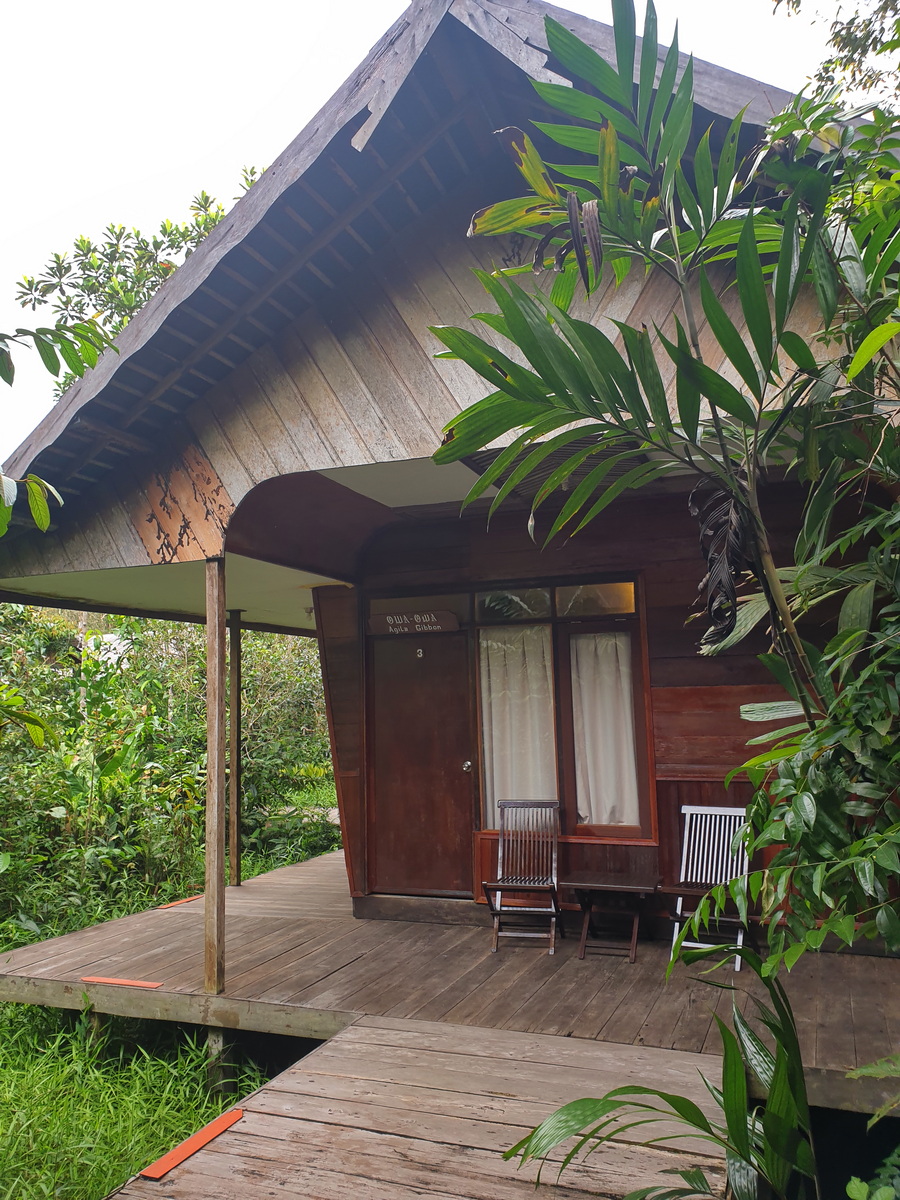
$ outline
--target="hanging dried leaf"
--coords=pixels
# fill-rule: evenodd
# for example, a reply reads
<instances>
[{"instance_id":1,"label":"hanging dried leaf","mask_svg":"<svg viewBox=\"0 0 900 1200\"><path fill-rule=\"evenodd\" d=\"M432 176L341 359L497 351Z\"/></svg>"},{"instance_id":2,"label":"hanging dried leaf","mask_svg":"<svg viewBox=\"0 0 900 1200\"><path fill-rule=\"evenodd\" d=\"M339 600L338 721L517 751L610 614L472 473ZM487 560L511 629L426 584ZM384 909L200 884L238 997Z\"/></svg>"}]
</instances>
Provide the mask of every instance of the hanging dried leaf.
<instances>
[{"instance_id":1,"label":"hanging dried leaf","mask_svg":"<svg viewBox=\"0 0 900 1200\"><path fill-rule=\"evenodd\" d=\"M540 239L534 251L532 262L533 273L538 274L542 273L545 268L545 260L548 250L557 234L557 229L553 228Z\"/></svg>"},{"instance_id":2,"label":"hanging dried leaf","mask_svg":"<svg viewBox=\"0 0 900 1200\"><path fill-rule=\"evenodd\" d=\"M573 249L573 240L569 238L563 245L559 247L555 256L555 264L554 268L558 273L566 270L566 259Z\"/></svg>"},{"instance_id":3,"label":"hanging dried leaf","mask_svg":"<svg viewBox=\"0 0 900 1200\"><path fill-rule=\"evenodd\" d=\"M572 234L573 247L582 283L587 293L590 291L590 279L581 221L581 206L575 191L570 191L567 196L567 206L570 230Z\"/></svg>"},{"instance_id":4,"label":"hanging dried leaf","mask_svg":"<svg viewBox=\"0 0 900 1200\"><path fill-rule=\"evenodd\" d=\"M603 246L598 211L598 204L596 200L590 200L583 205L582 212L582 220L588 249L592 262L595 287L599 284L603 262Z\"/></svg>"},{"instance_id":5,"label":"hanging dried leaf","mask_svg":"<svg viewBox=\"0 0 900 1200\"><path fill-rule=\"evenodd\" d=\"M747 556L747 511L730 492L718 489L704 496L696 488L689 497L689 511L700 523L700 548L707 565L707 572L700 585L697 602L705 598L705 605L711 624L701 640L705 646L717 645L731 634L735 627L738 609L736 587L743 572L751 566Z\"/></svg>"}]
</instances>

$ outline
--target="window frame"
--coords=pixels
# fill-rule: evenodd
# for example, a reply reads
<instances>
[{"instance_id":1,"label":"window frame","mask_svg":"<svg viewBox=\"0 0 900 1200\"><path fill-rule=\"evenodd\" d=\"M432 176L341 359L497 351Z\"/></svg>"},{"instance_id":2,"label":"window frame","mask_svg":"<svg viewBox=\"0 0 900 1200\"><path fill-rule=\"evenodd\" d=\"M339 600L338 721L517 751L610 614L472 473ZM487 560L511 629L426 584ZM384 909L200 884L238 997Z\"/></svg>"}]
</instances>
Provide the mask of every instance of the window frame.
<instances>
[{"instance_id":1,"label":"window frame","mask_svg":"<svg viewBox=\"0 0 900 1200\"><path fill-rule=\"evenodd\" d=\"M650 770L651 739L648 734L648 689L645 685L646 663L641 625L636 612L605 618L581 618L559 621L554 631L554 662L557 692L557 765L562 831L575 836L610 842L646 842L655 840L655 791L653 774ZM575 633L626 632L630 635L632 678L632 711L640 820L638 825L591 825L578 823L577 784L570 638Z\"/></svg>"},{"instance_id":2,"label":"window frame","mask_svg":"<svg viewBox=\"0 0 900 1200\"><path fill-rule=\"evenodd\" d=\"M644 592L640 573L592 574L577 580L559 579L493 584L474 589L472 609L477 658L478 632L483 628L546 624L551 626L554 682L554 724L558 797L560 804L561 834L590 841L618 844L656 844L658 833L654 771L649 669ZM570 639L572 632L616 632L627 630L631 635L632 673L632 697L640 820L639 826L583 825L578 823ZM601 583L631 583L634 588L634 612L572 617L558 614L556 588ZM544 587L550 591L550 616L509 622L479 620L477 595L487 591L513 591ZM481 676L477 669L476 680L480 785L480 819L484 821L484 754L482 728Z\"/></svg>"}]
</instances>

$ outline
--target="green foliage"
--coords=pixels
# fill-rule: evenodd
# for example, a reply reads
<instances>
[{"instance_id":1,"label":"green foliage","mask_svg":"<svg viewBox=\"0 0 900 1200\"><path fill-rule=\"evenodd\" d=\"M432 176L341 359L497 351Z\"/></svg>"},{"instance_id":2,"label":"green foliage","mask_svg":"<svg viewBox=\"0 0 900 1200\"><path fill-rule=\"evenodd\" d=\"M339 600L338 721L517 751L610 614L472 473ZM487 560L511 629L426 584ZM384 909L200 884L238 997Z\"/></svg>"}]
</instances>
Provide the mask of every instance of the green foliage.
<instances>
[{"instance_id":1,"label":"green foliage","mask_svg":"<svg viewBox=\"0 0 900 1200\"><path fill-rule=\"evenodd\" d=\"M0 852L10 855L8 868L0 877L0 941L16 944L144 908L202 890L205 771L205 684L202 628L181 624L109 617L96 632L66 616L7 604L0 612L0 673L29 695L56 737L41 749L0 723ZM245 632L244 837L251 859L247 874L309 857L339 844L340 833L328 817L335 805L316 646L308 640Z\"/></svg>"},{"instance_id":2,"label":"green foliage","mask_svg":"<svg viewBox=\"0 0 900 1200\"><path fill-rule=\"evenodd\" d=\"M291 789L278 794L273 804L256 805L251 818L244 823L244 844L249 852L261 855L272 866L300 861L337 849L341 844L341 835L334 816L336 800L333 783L318 781L305 790ZM315 768L324 771L324 767Z\"/></svg>"},{"instance_id":3,"label":"green foliage","mask_svg":"<svg viewBox=\"0 0 900 1200\"><path fill-rule=\"evenodd\" d=\"M900 1079L900 1052L864 1065L848 1073L848 1078L859 1078ZM897 1093L884 1102L873 1115L869 1123L870 1127L900 1107L900 1093ZM898 1175L896 1183L900 1184L900 1147L898 1145L895 1156L895 1164Z\"/></svg>"},{"instance_id":4,"label":"green foliage","mask_svg":"<svg viewBox=\"0 0 900 1200\"><path fill-rule=\"evenodd\" d=\"M0 725L0 945L10 948L147 908L202 890L205 723L203 629L174 623L98 617L99 629L68 615L7 604L0 609L0 676L12 679L32 696L56 731L56 740L40 749L10 725ZM134 1038L94 1038L85 1018L72 1029L62 1014L15 1005L0 1006L0 1199L37 1200L51 1195L73 1200L97 1200L228 1106L208 1093L205 1050L181 1036L154 1044L145 1025ZM309 640L244 633L244 669L247 697L244 877L333 848L341 839L327 815L335 806L316 649ZM242 1092L259 1085L256 1076L246 1071L238 1082Z\"/></svg>"},{"instance_id":5,"label":"green foliage","mask_svg":"<svg viewBox=\"0 0 900 1200\"><path fill-rule=\"evenodd\" d=\"M854 1176L847 1185L846 1193L850 1200L897 1200L900 1195L900 1145L884 1161L873 1179L867 1183Z\"/></svg>"},{"instance_id":6,"label":"green foliage","mask_svg":"<svg viewBox=\"0 0 900 1200\"><path fill-rule=\"evenodd\" d=\"M897 60L900 47L900 8L896 0L859 0L851 6L840 7L830 26L831 53L815 74L819 91L828 90L838 82L858 90L892 96L897 94L900 77ZM792 12L800 11L803 0L775 0L776 7L785 1Z\"/></svg>"},{"instance_id":7,"label":"green foliage","mask_svg":"<svg viewBox=\"0 0 900 1200\"><path fill-rule=\"evenodd\" d=\"M862 481L896 485L900 451L894 414L900 391L894 341L900 319L900 122L888 111L843 113L833 96L794 101L759 141L736 119L698 132L694 127L691 59L680 69L676 39L657 79L656 15L650 0L638 53L633 0L613 0L616 56L614 65L548 18L547 45L575 88L534 84L543 101L571 118L566 124L536 123L544 139L580 157L550 166L523 130L501 130L501 140L531 192L476 212L470 234L514 233L535 243L531 271L558 273L552 293L518 283L528 266L478 276L499 312L475 315L488 334L436 326L447 357L464 361L488 382L490 393L449 422L436 462L456 462L499 442L504 448L471 491L467 503L495 487L492 512L555 451L563 462L536 487L528 529L546 539L575 534L626 491L674 477L693 477L690 511L698 520L706 563L707 653L733 643L767 617L774 645L766 660L791 697L779 714L803 719L750 768L759 787L742 836L752 852L780 847L771 866L701 900L695 924L706 927L713 912L733 903L746 924L750 905L761 900L772 944L769 960L741 952L770 992L771 1007L760 1008L763 1038L735 1011L734 1034L720 1023L724 1057L722 1089L710 1088L724 1119L711 1124L682 1098L630 1087L562 1108L511 1152L538 1158L574 1134L574 1152L666 1115L723 1148L735 1200L755 1200L762 1182L779 1198L819 1195L802 1069L792 1015L774 972L832 932L852 942L857 922L899 945L900 810L896 799L896 744L900 672L894 532L832 530L841 500L858 499ZM587 294L623 281L633 266L669 277L680 304L669 328L635 328L616 320L607 331L569 312L577 278ZM772 471L794 474L808 489L793 565L779 570L774 561L760 495ZM800 637L795 617L835 595L843 598L837 638L823 654ZM711 1194L699 1172L680 1172L685 1187L638 1190L631 1200ZM751 1068L768 1098L764 1108L748 1110L745 1072ZM845 552L874 542L866 563L847 565ZM716 353L705 358L699 333L703 318ZM735 953L721 947L683 958ZM749 579L755 592L737 598Z\"/></svg>"},{"instance_id":8,"label":"green foliage","mask_svg":"<svg viewBox=\"0 0 900 1200\"><path fill-rule=\"evenodd\" d=\"M592 1152L637 1126L651 1132L655 1124L665 1123L670 1129L644 1139L649 1146L672 1140L671 1124L685 1131L675 1136L708 1142L724 1152L730 1194L737 1200L757 1200L764 1183L777 1200L814 1200L819 1196L808 1101L794 1019L782 986L776 979L763 976L761 958L746 947L711 947L682 954L688 964L723 955L737 954L761 978L769 995L769 1003L756 1002L756 1017L749 1021L733 1002L733 1032L717 1017L723 1052L721 1087L704 1081L722 1116L711 1120L689 1099L649 1087L629 1086L614 1089L601 1098L577 1100L556 1111L517 1145L506 1152L506 1157L546 1159L550 1152L572 1137L577 1139L564 1155L561 1171L583 1150ZM700 1170L673 1171L688 1186L643 1188L630 1192L624 1200L674 1200L681 1197L715 1197L719 1195ZM749 1104L747 1075L753 1074L765 1098L764 1104Z\"/></svg>"},{"instance_id":9,"label":"green foliage","mask_svg":"<svg viewBox=\"0 0 900 1200\"><path fill-rule=\"evenodd\" d=\"M448 357L461 358L490 383L491 393L450 422L437 462L456 461L500 439L507 446L469 494L470 502L494 484L496 507L555 450L570 454L535 494L532 511L549 510L546 539L577 532L624 492L673 476L694 476L707 575L704 581L710 624L703 641L710 650L734 633L739 611L736 588L745 570L760 583L763 606L809 719L824 706L770 549L759 493L771 468L793 470L810 486L809 526L825 527L836 504L882 452L893 453L897 434L885 408L899 393L890 332L897 323L900 234L900 130L893 116L876 109L861 124L850 124L832 101L799 101L773 121L764 146L742 159L742 118L695 138L691 62L680 73L674 48L656 82L656 17L649 2L638 64L631 0L616 0L616 66L607 63L552 19L546 22L548 45L577 86L583 81L590 92L535 84L543 99L575 119L570 125L538 124L552 143L582 151L582 162L548 166L522 130L504 129L500 140L535 194L482 210L473 218L472 233L510 231L535 240L534 270L576 274L589 294L603 282L606 266L619 284L634 264L665 274L677 284L681 310L668 333L616 323L616 338L567 312L567 300L527 291L508 276L527 267L479 277L500 312L475 316L491 330L491 341L461 328L437 327ZM819 333L802 339L792 327L809 283L820 307ZM705 362L698 333L702 313L721 353L721 370ZM508 357L493 345L497 334L517 352ZM664 381L674 376L674 404Z\"/></svg>"},{"instance_id":10,"label":"green foliage","mask_svg":"<svg viewBox=\"0 0 900 1200\"><path fill-rule=\"evenodd\" d=\"M900 727L900 509L877 502L876 493L862 519L818 550L813 537L806 562L784 574L795 611L841 598L836 634L822 652L807 647L823 705L810 724L804 721L752 739L750 744L771 743L741 768L756 786L743 836L751 856L765 856L766 868L752 871L742 885L769 925L769 972L784 962L790 968L806 949L818 949L830 934L849 945L861 937L880 937L892 949L900 948L900 903L896 892L900 868L900 808L897 797ZM802 716L797 684L776 655L762 657L794 700L784 705L744 705L743 715L754 721ZM712 892L710 915L720 914L733 897L721 887ZM841 562L850 550L856 550L857 562Z\"/></svg>"},{"instance_id":11,"label":"green foliage","mask_svg":"<svg viewBox=\"0 0 900 1200\"><path fill-rule=\"evenodd\" d=\"M99 353L111 344L108 334L95 318L86 315L79 318L60 319L54 327L42 327L35 329L19 328L12 334L0 332L0 380L12 386L15 372L11 346L31 343L38 352L45 367L53 376L58 376L63 362L73 378L79 378L98 361Z\"/></svg>"},{"instance_id":12,"label":"green foliage","mask_svg":"<svg viewBox=\"0 0 900 1200\"><path fill-rule=\"evenodd\" d=\"M182 1034L150 1049L121 1038L122 1024L115 1024L112 1036L95 1037L84 1015L73 1027L66 1014L19 1005L0 1005L0 1137L4 1146L0 1159L0 1196L5 1200L45 1200L49 1195L64 1200L98 1200L230 1106L228 1099L210 1093L207 1084L205 1048ZM237 1082L241 1095L262 1083L256 1072L246 1070Z\"/></svg>"},{"instance_id":13,"label":"green foliage","mask_svg":"<svg viewBox=\"0 0 900 1200\"><path fill-rule=\"evenodd\" d=\"M16 298L23 307L35 309L49 304L60 322L55 331L39 330L34 342L51 372L58 374L59 362L54 371L50 357L55 357L54 340L69 370L58 386L57 395L61 395L84 370L68 349L79 330L96 330L107 345L225 216L225 207L203 190L191 201L189 218L185 222L162 221L156 234L148 237L138 229L110 223L99 242L84 236L76 238L71 250L52 254L39 275L26 277L19 283ZM246 191L263 174L253 167L242 170L242 191ZM2 372L2 341L0 337L0 376ZM86 364L93 367L97 354Z\"/></svg>"},{"instance_id":14,"label":"green foliage","mask_svg":"<svg viewBox=\"0 0 900 1200\"><path fill-rule=\"evenodd\" d=\"M515 349L509 357L469 330L437 328L450 356L464 360L490 383L493 392L452 421L436 461L453 462L500 440L507 444L470 493L470 501L495 485L492 511L555 450L569 454L535 493L531 525L540 514L546 540L580 531L625 491L675 476L693 476L697 484L690 503L706 558L707 653L732 644L766 617L775 643L766 661L794 701L787 713L803 720L750 765L759 788L745 834L751 853L781 846L768 870L741 882L743 911L760 897L772 940L769 971L834 933L851 942L861 928L900 946L896 880L900 872L895 746L900 605L895 507L878 506L857 528L832 529L840 501L858 500L862 480L894 487L900 477L900 445L893 415L900 390L892 340L900 321L900 124L877 108L863 122L849 122L831 97L796 101L772 121L764 146L742 161L740 114L718 138L715 159L708 130L697 140L692 132L691 68L670 55L655 88L655 14L649 2L635 85L634 11L630 0L616 0L616 65L608 64L552 20L545 27L555 58L592 92L537 86L544 100L576 118L574 126L540 125L549 139L589 155L580 165L547 167L526 135L507 129L502 140L541 204L504 208L506 226L537 240L535 268L572 261L587 293L597 289L607 262L619 283L633 263L667 274L678 286L682 314L668 334L615 322L616 339L541 293L527 291L506 272L479 277L500 312L476 317ZM796 473L808 488L792 566L778 569L773 558L759 495L772 468ZM800 637L795 620L810 606L842 596L837 636L823 655ZM701 310L725 366L716 370L705 361L697 332ZM813 298L819 306L817 332L802 339L790 326ZM476 214L473 231L495 227L500 217L492 207ZM737 898L720 888L709 899L713 911ZM866 547L866 561L847 563L846 552ZM749 579L758 586L739 600L738 587Z\"/></svg>"},{"instance_id":15,"label":"green foliage","mask_svg":"<svg viewBox=\"0 0 900 1200\"><path fill-rule=\"evenodd\" d=\"M48 500L50 496L60 505L64 504L62 498L57 490L50 484L31 472L22 480L16 480L0 472L0 538L7 533L13 513L13 508L17 500L20 484L24 484L31 517L38 529L45 533L49 528L51 523L51 514Z\"/></svg>"},{"instance_id":16,"label":"green foliage","mask_svg":"<svg viewBox=\"0 0 900 1200\"><path fill-rule=\"evenodd\" d=\"M36 329L18 328L14 334L0 332L0 380L12 386L15 374L12 346L32 343L37 350L46 369L55 376L59 375L62 359L68 370L66 379L70 381L82 377L87 369L95 365L101 352L112 344L108 334L93 317L67 323L61 319L53 328L44 327ZM51 484L31 473L23 480L18 481L0 473L0 538L8 531L20 483L24 484L31 516L37 527L45 533L50 525L49 495L62 506L62 498Z\"/></svg>"},{"instance_id":17,"label":"green foliage","mask_svg":"<svg viewBox=\"0 0 900 1200\"><path fill-rule=\"evenodd\" d=\"M48 725L41 717L25 708L25 699L10 685L0 681L0 730L4 725L12 724L24 729L36 747L43 747L48 737L54 737Z\"/></svg>"}]
</instances>

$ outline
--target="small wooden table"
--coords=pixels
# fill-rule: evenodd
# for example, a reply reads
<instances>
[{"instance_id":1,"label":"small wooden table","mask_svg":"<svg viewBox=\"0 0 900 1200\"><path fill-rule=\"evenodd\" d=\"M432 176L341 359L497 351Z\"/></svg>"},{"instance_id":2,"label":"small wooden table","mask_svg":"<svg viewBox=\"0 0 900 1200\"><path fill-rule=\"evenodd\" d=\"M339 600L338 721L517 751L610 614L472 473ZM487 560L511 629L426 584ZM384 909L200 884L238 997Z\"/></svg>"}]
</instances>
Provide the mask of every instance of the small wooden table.
<instances>
[{"instance_id":1,"label":"small wooden table","mask_svg":"<svg viewBox=\"0 0 900 1200\"><path fill-rule=\"evenodd\" d=\"M559 889L570 889L575 892L583 915L578 957L584 959L593 912L629 916L632 920L631 936L628 954L630 964L635 962L639 925L646 898L656 892L662 881L659 877L649 877L645 874L628 874L602 875L591 872L576 872L559 881ZM625 953L624 947L595 939L591 941L600 948L615 953Z\"/></svg>"}]
</instances>

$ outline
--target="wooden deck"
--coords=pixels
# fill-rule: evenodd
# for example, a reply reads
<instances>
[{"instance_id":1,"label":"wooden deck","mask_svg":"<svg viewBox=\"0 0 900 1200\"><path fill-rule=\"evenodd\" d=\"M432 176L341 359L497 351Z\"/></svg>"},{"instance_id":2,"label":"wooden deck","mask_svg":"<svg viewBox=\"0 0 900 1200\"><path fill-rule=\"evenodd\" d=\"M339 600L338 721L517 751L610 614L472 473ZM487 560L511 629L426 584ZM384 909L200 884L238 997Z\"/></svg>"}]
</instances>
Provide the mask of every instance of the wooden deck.
<instances>
[{"instance_id":1,"label":"wooden deck","mask_svg":"<svg viewBox=\"0 0 900 1200\"><path fill-rule=\"evenodd\" d=\"M302 1197L306 1200L481 1200L580 1200L621 1197L633 1188L674 1182L666 1169L700 1166L724 1191L722 1163L707 1144L681 1142L653 1149L638 1145L637 1130L567 1171L558 1186L554 1167L544 1170L544 1184L535 1192L533 1166L519 1170L501 1154L560 1103L629 1082L648 1082L682 1092L711 1113L711 1100L698 1075L703 1068L715 1077L719 1060L709 1056L572 1041L554 1037L460 1027L439 1023L364 1016L241 1103L243 1118L158 1181L138 1176L113 1194L123 1200L234 1200Z\"/></svg>"},{"instance_id":2,"label":"wooden deck","mask_svg":"<svg viewBox=\"0 0 900 1200\"><path fill-rule=\"evenodd\" d=\"M663 943L641 942L636 963L594 951L580 962L570 937L552 958L534 944L505 944L497 955L490 954L488 931L483 927L353 919L340 853L274 871L227 890L226 989L221 997L203 994L202 900L127 917L0 955L0 999L80 1009L85 995L99 1012L328 1039L363 1015L427 1021L700 1053L719 1051L713 1013L728 1015L731 993L712 988L680 967L667 984L663 975L669 949ZM846 1083L844 1073L853 1067L900 1050L900 962L868 955L806 955L788 978L806 1057L812 1101L826 1106L870 1109L884 1088L877 1080ZM742 1005L750 1004L751 976L718 973L738 986ZM84 976L158 983L154 988L84 982Z\"/></svg>"}]
</instances>

